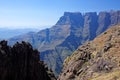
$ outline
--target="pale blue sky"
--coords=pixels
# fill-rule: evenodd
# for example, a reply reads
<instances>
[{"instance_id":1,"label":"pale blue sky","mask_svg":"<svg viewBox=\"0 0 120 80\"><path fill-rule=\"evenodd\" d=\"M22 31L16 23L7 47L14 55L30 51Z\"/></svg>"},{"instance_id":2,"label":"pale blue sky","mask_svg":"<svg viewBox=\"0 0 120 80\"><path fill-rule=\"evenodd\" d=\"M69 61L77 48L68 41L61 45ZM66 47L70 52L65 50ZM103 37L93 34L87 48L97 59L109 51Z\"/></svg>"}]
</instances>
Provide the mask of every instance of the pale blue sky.
<instances>
[{"instance_id":1,"label":"pale blue sky","mask_svg":"<svg viewBox=\"0 0 120 80\"><path fill-rule=\"evenodd\" d=\"M120 0L0 0L0 27L12 27L12 28L16 27L17 28L21 28L21 26L25 27L26 28L30 27L28 28L34 27L32 28L43 26L50 26L55 24L59 18L60 17L62 16L64 12L80 12L85 13L83 12L88 12L93 11L91 12L98 11L96 12L102 11L119 10L120 10Z\"/></svg>"}]
</instances>

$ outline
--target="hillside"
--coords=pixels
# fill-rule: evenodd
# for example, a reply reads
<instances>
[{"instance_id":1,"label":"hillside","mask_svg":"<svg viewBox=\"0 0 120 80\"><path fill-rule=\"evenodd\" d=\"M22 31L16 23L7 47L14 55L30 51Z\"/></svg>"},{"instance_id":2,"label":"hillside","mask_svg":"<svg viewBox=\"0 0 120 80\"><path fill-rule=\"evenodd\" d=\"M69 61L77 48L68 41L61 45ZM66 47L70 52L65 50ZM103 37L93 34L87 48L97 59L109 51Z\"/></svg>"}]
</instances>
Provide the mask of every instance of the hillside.
<instances>
[{"instance_id":1,"label":"hillside","mask_svg":"<svg viewBox=\"0 0 120 80\"><path fill-rule=\"evenodd\" d=\"M11 38L10 40L9 38L9 44L13 44L17 41L23 41L30 42L34 48L37 48L41 53L41 60L44 60L48 65L56 74L56 75L60 73L64 59L68 56L72 54L73 51L77 49L79 45L81 45L85 42L91 40L92 40L98 35L107 29L112 25L115 25L119 23L120 21L120 11L111 11L109 12L101 12L97 14L96 12L88 12L83 14L79 12L65 12L63 16L61 17L60 18L56 24L50 28L42 30L36 33L30 33L23 35Z\"/></svg>"},{"instance_id":2,"label":"hillside","mask_svg":"<svg viewBox=\"0 0 120 80\"><path fill-rule=\"evenodd\" d=\"M88 42L87 42L81 46L75 51L74 51L72 55L66 58L64 62L64 66L62 72L59 77L58 80L120 80L120 25L118 25L111 27L111 28L104 32L92 41Z\"/></svg>"},{"instance_id":3,"label":"hillside","mask_svg":"<svg viewBox=\"0 0 120 80\"><path fill-rule=\"evenodd\" d=\"M0 80L56 80L54 75L53 72L49 70L47 66L42 62L44 61L40 61L39 54L39 52L38 51L33 49L31 45L29 43L21 42L23 43L18 43L18 42L14 45L12 46L14 47L11 47L7 45L7 41L1 41L0 44Z\"/></svg>"}]
</instances>

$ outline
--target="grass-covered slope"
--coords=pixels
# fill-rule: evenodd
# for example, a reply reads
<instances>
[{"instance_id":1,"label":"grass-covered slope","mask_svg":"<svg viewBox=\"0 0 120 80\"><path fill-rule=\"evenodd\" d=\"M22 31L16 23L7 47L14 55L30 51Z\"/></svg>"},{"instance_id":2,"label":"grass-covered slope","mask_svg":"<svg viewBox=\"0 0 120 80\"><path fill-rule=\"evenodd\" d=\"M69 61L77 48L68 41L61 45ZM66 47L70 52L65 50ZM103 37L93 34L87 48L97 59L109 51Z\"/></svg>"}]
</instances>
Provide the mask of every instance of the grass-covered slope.
<instances>
[{"instance_id":1,"label":"grass-covered slope","mask_svg":"<svg viewBox=\"0 0 120 80\"><path fill-rule=\"evenodd\" d=\"M120 80L120 25L118 25L111 27L111 28L104 32L99 36L92 41L88 42L81 46L75 51L74 51L72 55L66 58L64 62L64 66L62 72L59 77L58 80L102 80Z\"/></svg>"}]
</instances>

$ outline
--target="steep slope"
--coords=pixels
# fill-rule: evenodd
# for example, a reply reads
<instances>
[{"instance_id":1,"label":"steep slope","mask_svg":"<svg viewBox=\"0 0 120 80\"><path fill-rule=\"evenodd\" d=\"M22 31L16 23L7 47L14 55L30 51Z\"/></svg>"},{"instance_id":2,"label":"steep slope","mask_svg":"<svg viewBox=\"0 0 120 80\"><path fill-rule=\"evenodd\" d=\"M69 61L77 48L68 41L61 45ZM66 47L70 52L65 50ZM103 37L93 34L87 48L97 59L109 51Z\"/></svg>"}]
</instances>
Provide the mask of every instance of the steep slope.
<instances>
[{"instance_id":1,"label":"steep slope","mask_svg":"<svg viewBox=\"0 0 120 80\"><path fill-rule=\"evenodd\" d=\"M64 14L53 27L46 29L40 31L36 33L30 33L16 37L12 38L9 40L9 44L12 44L16 42L17 41L21 41L23 40L27 42L30 42L34 48L37 48L41 53L41 59L45 61L48 65L51 69L52 68L55 73L58 74L60 73L64 59L68 56L72 54L72 52L78 48L78 46L82 44L87 41L92 40L98 35L102 32L109 28L112 25L118 24L120 21L120 11L111 11L109 12L100 12L97 16L97 13L95 12L90 12L83 14L82 14L78 12L73 12L75 13L69 12L65 12Z\"/></svg>"},{"instance_id":2,"label":"steep slope","mask_svg":"<svg viewBox=\"0 0 120 80\"><path fill-rule=\"evenodd\" d=\"M39 52L37 50L33 50L31 45L28 43L23 42L21 43L17 43L11 47L7 46L7 41L1 41L0 44L0 80L42 80L40 79L45 80L56 80L54 76L50 70L48 70L47 66L46 68L43 62L41 60L40 62L39 56Z\"/></svg>"},{"instance_id":3,"label":"steep slope","mask_svg":"<svg viewBox=\"0 0 120 80\"><path fill-rule=\"evenodd\" d=\"M102 80L120 80L120 25L118 25L111 27L111 28L104 32L99 36L92 41L88 42L81 46L75 51L74 52L71 56L67 57L64 62L64 66L62 72L59 77L58 80Z\"/></svg>"}]
</instances>

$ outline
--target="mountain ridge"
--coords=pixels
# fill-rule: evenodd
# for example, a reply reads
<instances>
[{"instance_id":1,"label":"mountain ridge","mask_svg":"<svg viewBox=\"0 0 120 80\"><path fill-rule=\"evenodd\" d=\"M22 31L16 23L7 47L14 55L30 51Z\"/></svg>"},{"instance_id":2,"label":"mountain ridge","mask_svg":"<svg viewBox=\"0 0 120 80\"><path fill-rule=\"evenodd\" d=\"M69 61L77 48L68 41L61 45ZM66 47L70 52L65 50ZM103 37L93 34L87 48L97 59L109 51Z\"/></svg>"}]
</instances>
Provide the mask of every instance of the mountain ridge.
<instances>
[{"instance_id":1,"label":"mountain ridge","mask_svg":"<svg viewBox=\"0 0 120 80\"><path fill-rule=\"evenodd\" d=\"M34 48L36 48L41 52L40 56L42 60L43 60L47 63L49 67L53 69L57 76L60 73L64 59L68 56L72 54L72 52L78 48L78 46L86 42L87 41L92 40L98 35L103 32L107 29L112 25L115 25L119 23L120 21L120 12L119 10L117 11L103 12L98 14L95 12L90 12L83 14L82 14L78 12L77 13L65 12L63 16L61 17L60 18L56 24L50 28L45 29L38 32L32 35L27 34L16 38L15 37L10 39L9 38L9 43L12 44L16 42L17 41L22 41L30 42Z\"/></svg>"}]
</instances>

